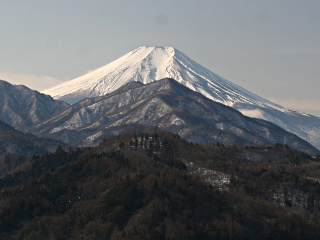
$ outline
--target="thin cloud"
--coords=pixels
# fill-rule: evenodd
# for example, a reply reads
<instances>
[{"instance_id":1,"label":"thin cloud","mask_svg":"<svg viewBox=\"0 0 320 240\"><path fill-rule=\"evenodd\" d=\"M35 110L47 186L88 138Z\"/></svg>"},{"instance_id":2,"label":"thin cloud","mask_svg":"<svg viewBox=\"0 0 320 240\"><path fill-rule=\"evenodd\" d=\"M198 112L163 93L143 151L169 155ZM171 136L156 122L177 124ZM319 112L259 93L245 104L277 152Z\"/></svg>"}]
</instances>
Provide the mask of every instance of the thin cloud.
<instances>
[{"instance_id":1,"label":"thin cloud","mask_svg":"<svg viewBox=\"0 0 320 240\"><path fill-rule=\"evenodd\" d=\"M8 82L15 85L24 85L34 90L41 91L50 88L59 84L63 82L62 80L52 77L48 76L39 76L31 74L20 74L8 72L0 72L0 79Z\"/></svg>"}]
</instances>

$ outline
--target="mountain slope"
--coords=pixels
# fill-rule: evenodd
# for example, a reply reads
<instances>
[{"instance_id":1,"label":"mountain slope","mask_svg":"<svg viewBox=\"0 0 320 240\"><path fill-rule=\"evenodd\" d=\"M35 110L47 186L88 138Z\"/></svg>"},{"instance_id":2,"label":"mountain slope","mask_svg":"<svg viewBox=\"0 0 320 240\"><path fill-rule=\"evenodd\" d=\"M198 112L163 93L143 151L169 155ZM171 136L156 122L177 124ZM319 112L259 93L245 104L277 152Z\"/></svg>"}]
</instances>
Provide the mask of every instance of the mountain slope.
<instances>
[{"instance_id":1,"label":"mountain slope","mask_svg":"<svg viewBox=\"0 0 320 240\"><path fill-rule=\"evenodd\" d=\"M31 134L23 133L14 129L14 128L1 121L0 122L0 176L10 170L10 169L19 165L34 155L41 155L47 153L54 152L58 146L66 147L66 144L56 140L45 138L40 138L35 136Z\"/></svg>"},{"instance_id":2,"label":"mountain slope","mask_svg":"<svg viewBox=\"0 0 320 240\"><path fill-rule=\"evenodd\" d=\"M257 117L274 123L308 141L320 150L320 118L285 108L260 97L221 77L197 63L178 50L171 47L147 47L143 46L134 50L114 61L92 72L47 90L43 92L50 95L54 98L73 103L88 97L94 97L104 95L113 91L131 81L138 81L145 84L151 82L167 77L172 78L191 89L198 92L211 99L232 107L251 117Z\"/></svg>"},{"instance_id":3,"label":"mountain slope","mask_svg":"<svg viewBox=\"0 0 320 240\"><path fill-rule=\"evenodd\" d=\"M30 126L55 114L61 111L66 108L68 104L64 102L55 100L49 96L30 89L22 85L13 85L5 81L0 80L0 120L18 129L23 131L26 127Z\"/></svg>"},{"instance_id":4,"label":"mountain slope","mask_svg":"<svg viewBox=\"0 0 320 240\"><path fill-rule=\"evenodd\" d=\"M272 145L276 143L286 143L298 149L311 152L318 152L315 148L303 140L273 124L263 120L246 117L239 112L222 104L215 102L192 90L172 79L165 79L144 85L134 82L126 85L112 93L99 97L86 99L75 104L58 114L46 120L31 128L30 131L40 135L55 138L70 144L85 145L97 144L103 136L114 135L127 128L143 126L155 126L179 134L183 138L197 143L220 142L228 144Z\"/></svg>"}]
</instances>

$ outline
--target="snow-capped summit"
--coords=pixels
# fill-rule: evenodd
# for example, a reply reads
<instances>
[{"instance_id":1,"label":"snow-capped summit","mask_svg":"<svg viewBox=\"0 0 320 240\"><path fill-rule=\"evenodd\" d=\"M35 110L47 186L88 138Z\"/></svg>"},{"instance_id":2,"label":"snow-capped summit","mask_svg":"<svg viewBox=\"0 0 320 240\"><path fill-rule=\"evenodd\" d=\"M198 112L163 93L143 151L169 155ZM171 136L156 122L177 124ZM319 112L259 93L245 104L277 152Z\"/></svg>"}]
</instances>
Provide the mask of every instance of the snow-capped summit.
<instances>
[{"instance_id":1,"label":"snow-capped summit","mask_svg":"<svg viewBox=\"0 0 320 240\"><path fill-rule=\"evenodd\" d=\"M138 81L144 84L165 78L172 78L191 89L199 92L211 99L230 106L235 102L253 103L260 105L271 105L277 108L282 108L226 80L200 65L178 50L170 46L164 47L153 47L141 46L112 62L98 69L77 78L44 91L44 93L51 95L53 98L65 101L70 103L74 103L84 98L104 95L117 89L127 83L133 81Z\"/></svg>"},{"instance_id":2,"label":"snow-capped summit","mask_svg":"<svg viewBox=\"0 0 320 240\"><path fill-rule=\"evenodd\" d=\"M229 81L221 77L197 63L178 50L170 46L164 47L154 47L142 46L132 51L112 62L96 70L47 90L43 92L52 96L53 98L65 101L70 103L74 103L85 98L100 96L112 92L131 81L137 81L145 84L165 78L172 78L191 89L200 93L213 100L232 107L238 110L247 116L259 118L270 121L308 141L320 150L320 118L314 116L301 113L297 111L287 109L260 97Z\"/></svg>"}]
</instances>

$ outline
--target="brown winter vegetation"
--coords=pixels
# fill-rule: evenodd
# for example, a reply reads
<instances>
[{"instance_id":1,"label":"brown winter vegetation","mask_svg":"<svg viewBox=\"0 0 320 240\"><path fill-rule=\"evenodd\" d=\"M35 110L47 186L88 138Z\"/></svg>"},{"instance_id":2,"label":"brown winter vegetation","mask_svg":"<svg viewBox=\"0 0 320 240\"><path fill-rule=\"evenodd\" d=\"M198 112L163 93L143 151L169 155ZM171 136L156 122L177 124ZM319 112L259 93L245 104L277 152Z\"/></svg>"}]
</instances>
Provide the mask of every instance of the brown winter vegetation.
<instances>
[{"instance_id":1,"label":"brown winter vegetation","mask_svg":"<svg viewBox=\"0 0 320 240\"><path fill-rule=\"evenodd\" d=\"M55 153L37 156L11 173L0 179L0 239L182 239L320 239L320 198L320 184L318 180L320 173L319 157L296 151L288 146L279 144L273 147L227 146L218 143L203 145L186 142L177 135L162 131L145 133L130 131L111 139L102 141L98 147L64 150L58 147ZM202 177L188 171L187 165L191 162L199 167L222 172L231 176L228 189L222 190L205 181Z\"/></svg>"}]
</instances>

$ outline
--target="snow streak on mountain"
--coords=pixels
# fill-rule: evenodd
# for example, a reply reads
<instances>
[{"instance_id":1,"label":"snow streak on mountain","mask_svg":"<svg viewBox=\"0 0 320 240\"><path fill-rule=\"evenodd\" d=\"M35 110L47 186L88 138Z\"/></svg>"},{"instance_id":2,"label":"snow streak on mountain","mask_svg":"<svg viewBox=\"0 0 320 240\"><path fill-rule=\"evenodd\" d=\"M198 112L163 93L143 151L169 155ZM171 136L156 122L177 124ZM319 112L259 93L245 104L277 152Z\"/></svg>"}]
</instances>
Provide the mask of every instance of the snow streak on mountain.
<instances>
[{"instance_id":1,"label":"snow streak on mountain","mask_svg":"<svg viewBox=\"0 0 320 240\"><path fill-rule=\"evenodd\" d=\"M172 78L191 89L200 93L213 100L234 108L238 110L247 116L260 118L270 121L310 142L320 150L320 118L291 110L285 108L260 97L229 81L221 77L197 63L178 50L171 47L150 47L142 46L130 52L116 60L96 70L77 78L47 90L43 92L50 95L54 98L65 101L70 103L74 103L85 98L100 96L114 91L129 82L134 81L141 82L145 84L165 78Z\"/></svg>"}]
</instances>

